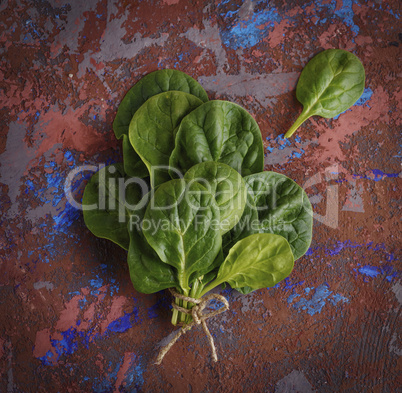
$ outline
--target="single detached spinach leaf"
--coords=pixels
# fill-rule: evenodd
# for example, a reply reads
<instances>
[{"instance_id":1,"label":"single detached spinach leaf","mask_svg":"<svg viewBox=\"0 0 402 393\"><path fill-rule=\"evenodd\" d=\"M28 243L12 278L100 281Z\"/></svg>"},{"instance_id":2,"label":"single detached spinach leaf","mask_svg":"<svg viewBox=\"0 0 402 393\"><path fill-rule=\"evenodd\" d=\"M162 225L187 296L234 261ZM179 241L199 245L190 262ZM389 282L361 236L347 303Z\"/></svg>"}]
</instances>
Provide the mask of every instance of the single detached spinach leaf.
<instances>
[{"instance_id":1,"label":"single detached spinach leaf","mask_svg":"<svg viewBox=\"0 0 402 393\"><path fill-rule=\"evenodd\" d=\"M245 178L249 193L257 209L259 223L255 223L254 227L260 227L259 232L272 233L283 236L290 244L295 259L300 258L307 251L312 239L312 234L313 214L311 205L305 192L299 185L289 178L281 174L269 171L250 175Z\"/></svg>"},{"instance_id":2,"label":"single detached spinach leaf","mask_svg":"<svg viewBox=\"0 0 402 393\"><path fill-rule=\"evenodd\" d=\"M168 91L154 96L148 99L135 113L131 121L129 129L129 136L131 144L147 167L150 174L152 187L155 187L162 183L171 179L168 170L170 156L174 148L174 131L181 121L183 117L202 104L201 100L190 94L178 91Z\"/></svg>"},{"instance_id":3,"label":"single detached spinach leaf","mask_svg":"<svg viewBox=\"0 0 402 393\"><path fill-rule=\"evenodd\" d=\"M122 163L116 163L103 168L92 176L85 188L83 196L83 214L85 223L88 228L95 236L111 240L123 248L127 250L129 246L129 235L127 229L127 223L129 215L129 210L137 205L143 197L143 193L148 191L148 185L143 179L126 177Z\"/></svg>"},{"instance_id":4,"label":"single detached spinach leaf","mask_svg":"<svg viewBox=\"0 0 402 393\"><path fill-rule=\"evenodd\" d=\"M128 263L131 280L135 289L140 292L148 294L160 291L164 289L178 286L175 269L170 265L163 262L155 251L148 243L142 232L142 223L146 209L148 205L151 195L147 194L140 203L142 207L131 213L128 225L128 229L130 237L130 243L128 251Z\"/></svg>"},{"instance_id":5,"label":"single detached spinach leaf","mask_svg":"<svg viewBox=\"0 0 402 393\"><path fill-rule=\"evenodd\" d=\"M314 115L329 118L335 117L349 108L358 100L364 91L365 77L365 73L364 68L360 60L353 54L347 51L338 49L330 49L322 52L312 58L305 67L302 72L299 79L296 90L296 97L303 105L303 111L290 129L285 133L285 138L289 138L305 120Z\"/></svg>"},{"instance_id":6,"label":"single detached spinach leaf","mask_svg":"<svg viewBox=\"0 0 402 393\"><path fill-rule=\"evenodd\" d=\"M176 146L170 157L170 167L187 172L193 165L207 161L213 161L225 163L233 168L244 176L263 170L264 157L261 133L257 124L251 115L243 108L236 104L225 101L214 100L205 103L193 111L182 120L176 136Z\"/></svg>"},{"instance_id":7,"label":"single detached spinach leaf","mask_svg":"<svg viewBox=\"0 0 402 393\"><path fill-rule=\"evenodd\" d=\"M207 274L213 267L213 263L221 248L222 242L219 225L220 220L218 207L212 195L201 185L195 182L188 183L182 179L167 182L159 186L149 204L142 225L142 230L148 242L157 253L162 261L174 267L177 271L177 279L180 287L187 295L190 288L190 276L195 272L199 273L194 278Z\"/></svg>"},{"instance_id":8,"label":"single detached spinach leaf","mask_svg":"<svg viewBox=\"0 0 402 393\"><path fill-rule=\"evenodd\" d=\"M116 136L119 139L123 138L123 153L124 165L126 172L129 176L144 177L148 176L148 170L143 162L124 136L128 136L130 123L136 111L151 97L160 93L173 90L178 91L182 91L194 95L204 102L208 101L208 97L206 92L198 82L188 75L180 71L176 70L167 69L155 71L145 76L136 83L127 93L119 105L115 119L113 123L113 129Z\"/></svg>"},{"instance_id":9,"label":"single detached spinach leaf","mask_svg":"<svg viewBox=\"0 0 402 393\"><path fill-rule=\"evenodd\" d=\"M233 288L243 288L248 287L249 290L255 290L267 287L272 287L285 278L291 273L294 263L293 255L290 247L286 239L279 235L264 233L247 236L235 244L222 264L218 272L216 279L205 288L202 293L203 294L220 284L226 282Z\"/></svg>"},{"instance_id":10,"label":"single detached spinach leaf","mask_svg":"<svg viewBox=\"0 0 402 393\"><path fill-rule=\"evenodd\" d=\"M240 220L246 203L247 193L246 185L240 174L226 164L210 161L195 165L186 173L184 179L188 181L195 181L203 185L214 197L219 208L221 228L221 234L228 232Z\"/></svg>"}]
</instances>

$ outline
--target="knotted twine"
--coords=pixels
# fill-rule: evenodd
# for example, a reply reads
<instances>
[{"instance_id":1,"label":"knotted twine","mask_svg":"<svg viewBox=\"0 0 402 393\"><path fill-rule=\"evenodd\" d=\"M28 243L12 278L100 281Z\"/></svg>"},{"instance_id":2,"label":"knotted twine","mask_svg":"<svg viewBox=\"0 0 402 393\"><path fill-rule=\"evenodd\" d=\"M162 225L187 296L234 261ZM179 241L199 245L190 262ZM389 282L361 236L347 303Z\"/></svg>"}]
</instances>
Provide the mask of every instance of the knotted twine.
<instances>
[{"instance_id":1,"label":"knotted twine","mask_svg":"<svg viewBox=\"0 0 402 393\"><path fill-rule=\"evenodd\" d=\"M183 308L172 301L172 307L181 312L192 316L193 321L183 326L168 344L161 349L157 358L155 364L160 365L164 357L178 339L195 325L202 325L204 331L207 336L212 352L212 358L216 363L218 360L216 350L213 338L207 326L206 321L208 319L229 310L229 304L226 298L218 294L210 294L198 299L192 298L178 293L173 289L169 289L171 293L174 297L194 304L194 306L190 309ZM222 303L222 307L207 313L203 313L204 309L210 301L214 299Z\"/></svg>"}]
</instances>

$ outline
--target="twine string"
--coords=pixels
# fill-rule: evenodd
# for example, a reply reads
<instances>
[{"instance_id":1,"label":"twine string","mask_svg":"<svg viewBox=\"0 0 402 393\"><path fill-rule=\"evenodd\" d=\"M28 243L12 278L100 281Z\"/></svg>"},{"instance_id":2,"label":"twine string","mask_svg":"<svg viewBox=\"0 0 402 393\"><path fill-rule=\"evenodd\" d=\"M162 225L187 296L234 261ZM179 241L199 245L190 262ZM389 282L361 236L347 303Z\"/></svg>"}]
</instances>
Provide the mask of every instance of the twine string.
<instances>
[{"instance_id":1,"label":"twine string","mask_svg":"<svg viewBox=\"0 0 402 393\"><path fill-rule=\"evenodd\" d=\"M195 304L191 309L187 309L180 306L173 302L172 307L181 312L192 316L193 321L181 327L181 328L166 346L162 347L156 360L155 364L159 365L167 353L179 338L194 326L201 325L208 339L211 348L213 361L217 362L218 360L216 349L213 338L206 323L207 319L215 316L229 310L229 304L226 298L218 294L210 294L198 299L192 298L178 293L173 289L169 289L171 293L174 297ZM211 300L218 300L223 306L215 310L204 313L202 312Z\"/></svg>"}]
</instances>

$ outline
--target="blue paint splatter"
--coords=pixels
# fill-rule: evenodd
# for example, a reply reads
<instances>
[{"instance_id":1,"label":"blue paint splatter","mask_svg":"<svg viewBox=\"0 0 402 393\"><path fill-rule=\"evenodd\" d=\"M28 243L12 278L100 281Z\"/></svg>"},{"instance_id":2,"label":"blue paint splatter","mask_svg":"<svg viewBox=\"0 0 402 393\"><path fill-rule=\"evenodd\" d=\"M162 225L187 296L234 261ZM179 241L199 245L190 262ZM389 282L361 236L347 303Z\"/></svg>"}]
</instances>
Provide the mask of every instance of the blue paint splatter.
<instances>
[{"instance_id":1,"label":"blue paint splatter","mask_svg":"<svg viewBox=\"0 0 402 393\"><path fill-rule=\"evenodd\" d=\"M400 174L401 173L385 173L382 171L378 169L373 169L369 175L354 175L352 176L356 179L364 179L378 181L382 180L386 178L399 178Z\"/></svg>"},{"instance_id":2,"label":"blue paint splatter","mask_svg":"<svg viewBox=\"0 0 402 393\"><path fill-rule=\"evenodd\" d=\"M117 375L123 363L124 359L125 358L120 358L115 364L113 370L113 365L112 361L109 361L108 367L109 371L112 367L113 371L109 372L107 376L107 378L103 378L100 380L99 378L95 378L92 388L93 388L93 392L98 393L104 393L114 391L114 383L117 377Z\"/></svg>"},{"instance_id":3,"label":"blue paint splatter","mask_svg":"<svg viewBox=\"0 0 402 393\"><path fill-rule=\"evenodd\" d=\"M367 276L372 278L375 277L376 277L381 273L379 269L376 267L371 266L367 265L368 266L364 266L358 269L359 273ZM355 269L354 269L355 271L357 270Z\"/></svg>"},{"instance_id":4,"label":"blue paint splatter","mask_svg":"<svg viewBox=\"0 0 402 393\"><path fill-rule=\"evenodd\" d=\"M297 309L306 310L308 314L313 315L322 311L322 309L325 305L326 300L332 292L328 290L328 286L324 284L316 288L315 292L310 300L306 300L304 297L292 306Z\"/></svg>"},{"instance_id":5,"label":"blue paint splatter","mask_svg":"<svg viewBox=\"0 0 402 393\"><path fill-rule=\"evenodd\" d=\"M42 362L43 365L52 365L61 358L59 357L71 355L78 350L81 345L88 349L90 343L102 337L115 333L122 333L126 331L139 321L138 314L138 309L135 307L131 313L125 313L125 315L110 323L103 334L98 333L94 333L95 327L85 330L79 331L74 327L70 327L68 330L60 332L63 338L59 340L53 339L51 343L56 352L56 357L50 350L44 356L39 358ZM79 320L76 325L79 326L80 322Z\"/></svg>"},{"instance_id":6,"label":"blue paint splatter","mask_svg":"<svg viewBox=\"0 0 402 393\"><path fill-rule=\"evenodd\" d=\"M135 354L132 354L132 358L130 364L129 369L125 375L125 386L133 388L133 387L140 388L141 388L144 383L144 376L143 378L144 369L142 365L141 358L136 356Z\"/></svg>"},{"instance_id":7,"label":"blue paint splatter","mask_svg":"<svg viewBox=\"0 0 402 393\"><path fill-rule=\"evenodd\" d=\"M341 301L344 303L349 302L349 299L344 296L340 294L335 294L331 297L333 298L328 300L334 305L334 306Z\"/></svg>"},{"instance_id":8,"label":"blue paint splatter","mask_svg":"<svg viewBox=\"0 0 402 393\"><path fill-rule=\"evenodd\" d=\"M57 263L61 256L66 255L71 249L67 246L73 241L78 241L75 234L71 232L70 227L82 218L82 212L67 203L65 196L64 184L67 176L68 169L76 167L76 162L72 151L64 151L64 163L68 165L59 166L55 161L49 161L44 164L45 171L34 178L27 180L25 193L32 193L43 205L50 204L54 207L53 222L51 223L44 221L37 224L38 229L42 230L44 236L47 241L40 247L35 250L35 255L31 255L34 264L39 261L47 263ZM71 190L74 195L82 185L82 180L90 177L93 173L85 172L76 176L71 185ZM45 158L40 157L40 163ZM42 188L42 186L45 179L45 184Z\"/></svg>"},{"instance_id":9,"label":"blue paint splatter","mask_svg":"<svg viewBox=\"0 0 402 393\"><path fill-rule=\"evenodd\" d=\"M354 23L353 18L354 16L353 5L357 5L360 6L359 1L355 0L343 0L341 8L337 10L335 8L334 13L342 20L343 20L346 25L350 27L355 36L359 33L359 27Z\"/></svg>"},{"instance_id":10,"label":"blue paint splatter","mask_svg":"<svg viewBox=\"0 0 402 393\"><path fill-rule=\"evenodd\" d=\"M323 248L325 247L317 247L311 248L307 251L306 255L313 259L316 254L321 254L322 250L325 255L333 256L342 254L345 249L356 249L355 253L361 254L361 258L364 259L374 252L376 253L380 252L382 253L378 255L383 259L378 263L382 264L379 266L373 266L367 265L363 266L359 264L357 268L353 270L358 274L362 274L366 280L368 278L374 278L380 275L384 276L390 282L395 278L400 276L400 271L390 264L399 259L391 252L387 252L385 244L381 243L375 244L373 241L365 244L359 244L348 240L343 242L338 241L331 247Z\"/></svg>"},{"instance_id":11,"label":"blue paint splatter","mask_svg":"<svg viewBox=\"0 0 402 393\"><path fill-rule=\"evenodd\" d=\"M225 21L224 27L220 30L221 38L224 45L235 50L242 48L249 48L255 46L263 39L268 36L275 24L284 21L292 22L299 17L282 14L268 1L256 1L254 0L249 3L250 7L250 12L256 5L260 9L247 15L243 19L239 17L241 7L224 0L219 3L218 8L220 13L220 17ZM359 0L343 0L341 7L337 8L337 0L333 0L328 3L324 4L320 2L311 2L300 5L303 10L309 8L310 14L310 18L315 18L315 24L332 23L337 23L341 22L349 27L354 37L359 33L360 28L354 21L354 15L353 6L360 6ZM324 19L319 16L323 14L327 15ZM266 7L260 10L262 4Z\"/></svg>"},{"instance_id":12,"label":"blue paint splatter","mask_svg":"<svg viewBox=\"0 0 402 393\"><path fill-rule=\"evenodd\" d=\"M44 167L45 171L44 176L46 180L46 184L44 187L40 187L31 180L27 180L25 183L28 190L32 191L35 197L40 201L45 204L50 203L54 206L58 206L64 196L63 189L65 178L60 172L60 169L54 161L44 163Z\"/></svg>"},{"instance_id":13,"label":"blue paint splatter","mask_svg":"<svg viewBox=\"0 0 402 393\"><path fill-rule=\"evenodd\" d=\"M357 101L355 104L356 105L361 106L365 106L365 105L369 107L368 102L370 101L373 94L373 93L372 89L368 87L369 88L365 88L361 96Z\"/></svg>"},{"instance_id":14,"label":"blue paint splatter","mask_svg":"<svg viewBox=\"0 0 402 393\"><path fill-rule=\"evenodd\" d=\"M300 296L299 294L295 293L292 294L288 297L287 302L288 304L292 303L295 298Z\"/></svg>"},{"instance_id":15,"label":"blue paint splatter","mask_svg":"<svg viewBox=\"0 0 402 393\"><path fill-rule=\"evenodd\" d=\"M259 43L263 38L267 36L270 28L274 26L274 22L279 22L281 19L276 9L268 4L267 8L255 13L246 20L239 20L227 30L221 32L222 36L222 40L225 45L233 49L246 48L252 47Z\"/></svg>"},{"instance_id":16,"label":"blue paint splatter","mask_svg":"<svg viewBox=\"0 0 402 393\"><path fill-rule=\"evenodd\" d=\"M106 331L122 333L126 331L131 328L132 328L134 322L138 321L138 310L139 309L135 308L134 309L131 313L125 313L125 315L110 323L107 328Z\"/></svg>"},{"instance_id":17,"label":"blue paint splatter","mask_svg":"<svg viewBox=\"0 0 402 393\"><path fill-rule=\"evenodd\" d=\"M283 290L288 290L293 289L304 284L305 282L304 280L302 281L297 282L293 283L292 284L291 279L292 278L288 277L282 282L285 284L283 288Z\"/></svg>"},{"instance_id":18,"label":"blue paint splatter","mask_svg":"<svg viewBox=\"0 0 402 393\"><path fill-rule=\"evenodd\" d=\"M390 275L386 276L386 280L389 282L392 282L394 278L397 278L398 276L398 272L396 271L394 272Z\"/></svg>"},{"instance_id":19,"label":"blue paint splatter","mask_svg":"<svg viewBox=\"0 0 402 393\"><path fill-rule=\"evenodd\" d=\"M400 271L395 269L392 265L387 264L380 266L373 266L367 265L356 268L358 269L353 269L356 273L360 274L364 277L364 281L368 282L367 278L375 278L380 275L385 277L388 282L392 282L396 278L400 277Z\"/></svg>"},{"instance_id":20,"label":"blue paint splatter","mask_svg":"<svg viewBox=\"0 0 402 393\"><path fill-rule=\"evenodd\" d=\"M137 392L137 389L141 389L144 383L144 376L143 378L144 368L140 357L132 353L130 356L130 361L128 370L125 374L123 382L125 390L132 392ZM124 362L124 358L119 358L114 365L113 361L109 361L108 369L114 370L109 372L106 378L102 378L95 377L92 387L93 392L100 393L115 391L117 376ZM118 389L121 387L117 387Z\"/></svg>"},{"instance_id":21,"label":"blue paint splatter","mask_svg":"<svg viewBox=\"0 0 402 393\"><path fill-rule=\"evenodd\" d=\"M103 286L103 279L98 277L97 275L95 279L91 279L89 282L91 286L98 289Z\"/></svg>"},{"instance_id":22,"label":"blue paint splatter","mask_svg":"<svg viewBox=\"0 0 402 393\"><path fill-rule=\"evenodd\" d=\"M69 228L78 221L82 214L81 211L75 208L69 204L66 204L66 206L57 210L61 211L56 215L53 216L54 224L52 234L56 235L62 233L67 235L71 234Z\"/></svg>"},{"instance_id":23,"label":"blue paint splatter","mask_svg":"<svg viewBox=\"0 0 402 393\"><path fill-rule=\"evenodd\" d=\"M40 360L44 366L51 366L53 365L53 361L52 358L54 357L53 353L49 350L44 356L37 358Z\"/></svg>"},{"instance_id":24,"label":"blue paint splatter","mask_svg":"<svg viewBox=\"0 0 402 393\"><path fill-rule=\"evenodd\" d=\"M290 161L295 158L300 158L305 152L305 150L297 145L301 143L302 141L300 136L296 136L292 139L284 138L284 134L280 134L273 139L265 138L271 145L266 147L268 153L272 153L276 150L281 151L288 147L289 152L286 157Z\"/></svg>"},{"instance_id":25,"label":"blue paint splatter","mask_svg":"<svg viewBox=\"0 0 402 393\"><path fill-rule=\"evenodd\" d=\"M328 299L332 305L336 305L339 301L346 302L350 302L347 298L339 294L333 294L333 292L329 290L329 286L326 284L322 284L316 288L311 298L308 300L303 297L292 306L296 309L305 311L311 316L321 312L325 305ZM288 304L291 304L296 297L301 295L293 294L287 298ZM314 290L314 288L305 288L305 293L309 294L311 290Z\"/></svg>"},{"instance_id":26,"label":"blue paint splatter","mask_svg":"<svg viewBox=\"0 0 402 393\"><path fill-rule=\"evenodd\" d=\"M59 340L51 340L52 345L55 347L56 351L59 356L64 355L70 355L74 353L78 348L78 344L77 339L78 336L76 328L71 328L66 331L60 333L63 337L63 339Z\"/></svg>"}]
</instances>

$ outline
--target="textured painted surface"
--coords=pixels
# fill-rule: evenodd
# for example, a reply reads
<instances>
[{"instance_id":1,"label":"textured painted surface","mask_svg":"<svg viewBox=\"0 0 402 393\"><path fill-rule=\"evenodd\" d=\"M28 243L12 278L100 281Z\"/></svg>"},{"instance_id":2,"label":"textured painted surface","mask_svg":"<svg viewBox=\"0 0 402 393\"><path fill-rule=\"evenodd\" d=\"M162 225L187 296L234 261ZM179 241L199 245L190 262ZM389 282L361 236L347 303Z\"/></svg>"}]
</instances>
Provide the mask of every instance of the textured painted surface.
<instances>
[{"instance_id":1,"label":"textured painted surface","mask_svg":"<svg viewBox=\"0 0 402 393\"><path fill-rule=\"evenodd\" d=\"M293 392L395 392L401 385L397 372L402 348L399 326L402 295L400 280L400 221L401 97L398 60L401 49L399 1L325 0L305 2L289 1L196 1L175 0L155 1L9 1L0 2L0 123L0 223L0 392L9 392ZM153 365L158 347L174 329L171 325L168 294L141 295L134 290L129 279L125 252L107 241L93 237L85 227L81 213L65 200L64 181L72 169L84 164L97 165L121 160L120 144L114 137L111 126L119 102L127 90L146 73L160 68L177 68L197 78L212 98L229 99L247 108L260 124L266 149L266 169L286 174L305 187L316 213L314 239L308 254L298 261L291 277L276 287L244 296L229 290L220 290L230 301L232 309L209 323L218 346L219 364L212 364L206 339L200 330L189 332L175 345L160 368ZM294 93L300 70L315 53L332 47L350 50L362 59L367 75L366 89L358 104L335 119L312 118L288 141L282 136L301 110ZM72 188L78 201L90 173L76 175Z\"/></svg>"}]
</instances>

